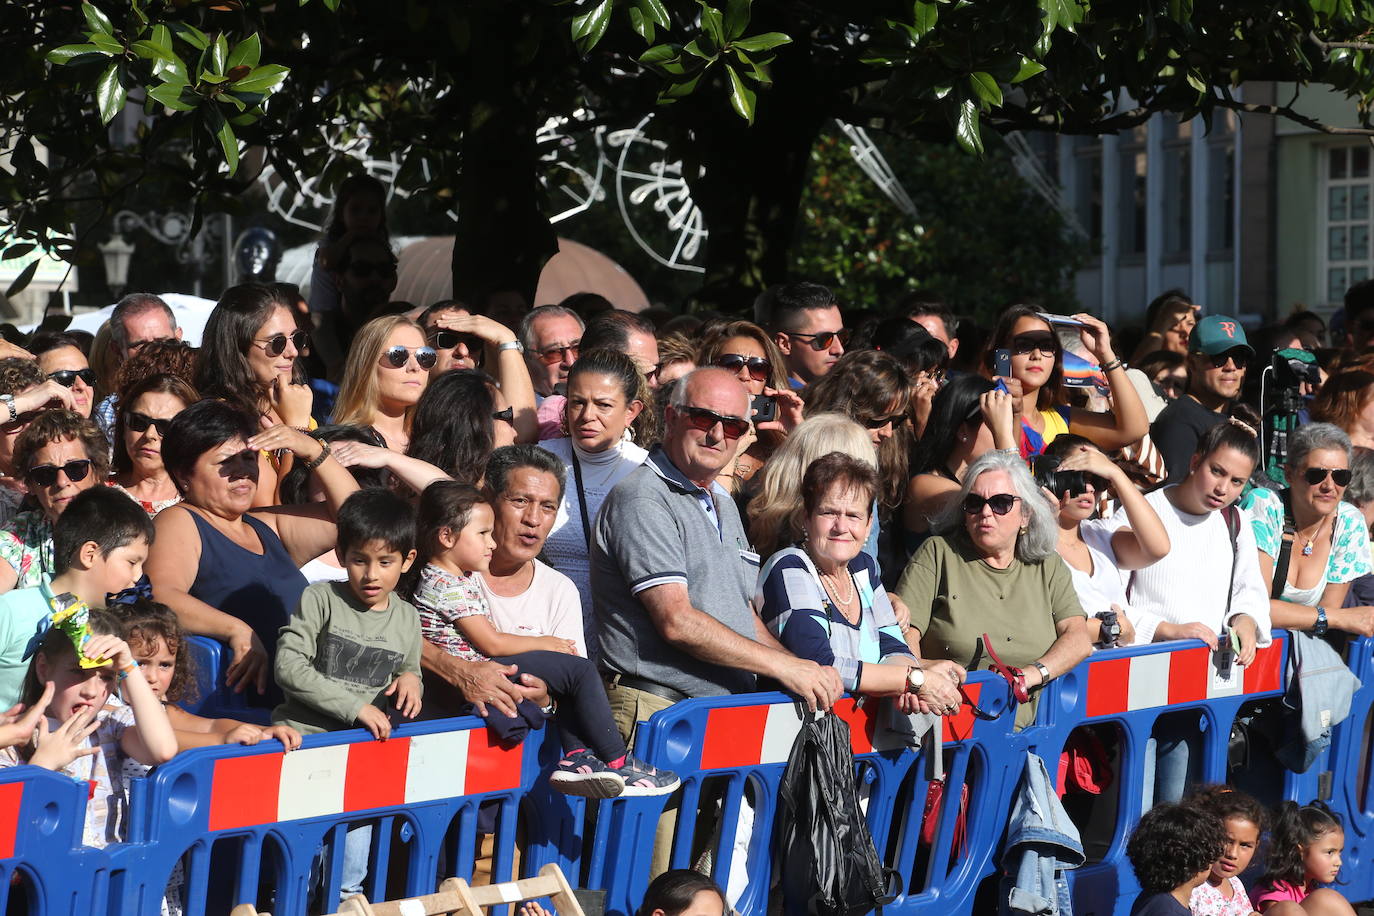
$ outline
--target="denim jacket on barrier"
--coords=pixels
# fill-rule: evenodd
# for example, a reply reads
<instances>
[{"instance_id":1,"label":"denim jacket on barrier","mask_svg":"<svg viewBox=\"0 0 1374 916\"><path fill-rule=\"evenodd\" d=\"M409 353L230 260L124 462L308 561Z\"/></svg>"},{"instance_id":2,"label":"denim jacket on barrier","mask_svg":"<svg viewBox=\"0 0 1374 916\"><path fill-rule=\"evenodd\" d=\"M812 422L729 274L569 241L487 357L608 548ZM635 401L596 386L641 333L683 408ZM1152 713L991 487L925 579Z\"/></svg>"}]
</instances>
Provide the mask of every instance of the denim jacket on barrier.
<instances>
[{"instance_id":1,"label":"denim jacket on barrier","mask_svg":"<svg viewBox=\"0 0 1374 916\"><path fill-rule=\"evenodd\" d=\"M1012 809L1002 861L1002 892L999 896L1001 914L1036 914L1040 916L1071 916L1072 906L1066 872L1083 864L1085 857L1078 832L1062 805L1042 758L1028 751L1026 764Z\"/></svg>"},{"instance_id":2,"label":"denim jacket on barrier","mask_svg":"<svg viewBox=\"0 0 1374 916\"><path fill-rule=\"evenodd\" d=\"M1360 682L1337 652L1325 640L1302 631L1292 631L1290 635L1289 681L1282 704L1288 712L1283 744L1275 754L1282 764L1295 772L1305 772L1331 742L1332 729L1348 716L1354 693L1360 686Z\"/></svg>"}]
</instances>

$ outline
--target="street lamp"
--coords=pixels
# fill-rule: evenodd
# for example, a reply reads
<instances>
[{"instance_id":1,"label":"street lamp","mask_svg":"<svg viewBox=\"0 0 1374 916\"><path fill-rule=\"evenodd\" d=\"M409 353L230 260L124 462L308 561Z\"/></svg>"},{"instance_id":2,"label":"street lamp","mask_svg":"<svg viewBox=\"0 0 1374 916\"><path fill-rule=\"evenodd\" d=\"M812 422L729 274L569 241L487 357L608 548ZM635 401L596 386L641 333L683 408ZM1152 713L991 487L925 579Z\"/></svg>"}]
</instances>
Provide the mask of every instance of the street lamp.
<instances>
[{"instance_id":1,"label":"street lamp","mask_svg":"<svg viewBox=\"0 0 1374 916\"><path fill-rule=\"evenodd\" d=\"M131 257L136 249L117 231L105 242L97 246L103 259L108 288L115 299L119 299L127 284Z\"/></svg>"}]
</instances>

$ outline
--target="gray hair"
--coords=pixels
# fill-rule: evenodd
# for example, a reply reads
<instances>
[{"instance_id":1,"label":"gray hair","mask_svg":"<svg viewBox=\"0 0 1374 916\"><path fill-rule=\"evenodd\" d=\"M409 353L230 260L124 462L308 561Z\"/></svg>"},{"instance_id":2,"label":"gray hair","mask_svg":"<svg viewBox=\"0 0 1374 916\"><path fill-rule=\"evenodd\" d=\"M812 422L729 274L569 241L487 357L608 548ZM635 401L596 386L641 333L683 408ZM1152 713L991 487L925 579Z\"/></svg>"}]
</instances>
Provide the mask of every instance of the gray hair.
<instances>
[{"instance_id":1,"label":"gray hair","mask_svg":"<svg viewBox=\"0 0 1374 916\"><path fill-rule=\"evenodd\" d=\"M1002 471L1009 475L1015 495L1020 497L1026 530L1017 539L1015 550L1016 558L1023 562L1040 562L1055 553L1058 538L1056 514L1034 481L1025 462L1020 456L1004 450L990 450L978 458L967 470L958 495L932 522L932 532L943 536L968 541L962 504L979 477L984 473Z\"/></svg>"},{"instance_id":2,"label":"gray hair","mask_svg":"<svg viewBox=\"0 0 1374 916\"><path fill-rule=\"evenodd\" d=\"M1296 468L1302 465L1313 450L1334 450L1344 452L1348 463L1351 459L1352 445L1350 438L1341 428L1329 423L1309 423L1298 428L1289 438L1286 466L1290 468Z\"/></svg>"},{"instance_id":3,"label":"gray hair","mask_svg":"<svg viewBox=\"0 0 1374 916\"><path fill-rule=\"evenodd\" d=\"M125 321L159 308L167 315L171 331L178 329L175 314L168 304L159 296L149 293L136 292L124 296L114 307L109 320L111 337L121 357L127 350L129 341Z\"/></svg>"},{"instance_id":4,"label":"gray hair","mask_svg":"<svg viewBox=\"0 0 1374 916\"><path fill-rule=\"evenodd\" d=\"M581 329L585 330L585 324L581 316L571 309L560 305L544 305L532 309L525 315L521 321L519 333L522 344L527 352L533 352L535 348L535 343L533 335L533 325L536 320L542 317L551 317L566 316L574 318Z\"/></svg>"},{"instance_id":5,"label":"gray hair","mask_svg":"<svg viewBox=\"0 0 1374 916\"><path fill-rule=\"evenodd\" d=\"M553 475L558 483L560 502L564 494L566 482L566 470L562 461L548 450L533 444L521 444L501 447L494 450L489 457L485 473L486 486L493 497L500 497L507 491L510 474L516 470L527 468Z\"/></svg>"},{"instance_id":6,"label":"gray hair","mask_svg":"<svg viewBox=\"0 0 1374 916\"><path fill-rule=\"evenodd\" d=\"M1354 450L1350 461L1351 479L1343 495L1344 501L1359 507L1374 500L1374 450L1360 448Z\"/></svg>"}]
</instances>

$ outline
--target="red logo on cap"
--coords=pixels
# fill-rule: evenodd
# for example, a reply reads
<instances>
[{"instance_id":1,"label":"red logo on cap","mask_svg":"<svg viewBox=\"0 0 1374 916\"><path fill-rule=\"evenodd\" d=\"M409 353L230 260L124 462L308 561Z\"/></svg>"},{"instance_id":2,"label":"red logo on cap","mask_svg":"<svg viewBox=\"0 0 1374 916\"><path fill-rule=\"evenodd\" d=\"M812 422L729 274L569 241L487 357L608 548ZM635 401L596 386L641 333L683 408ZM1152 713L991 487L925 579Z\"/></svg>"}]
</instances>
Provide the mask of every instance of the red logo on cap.
<instances>
[{"instance_id":1,"label":"red logo on cap","mask_svg":"<svg viewBox=\"0 0 1374 916\"><path fill-rule=\"evenodd\" d=\"M1236 326L1234 322L1224 321L1219 323L1219 327L1228 337L1233 339L1235 334Z\"/></svg>"}]
</instances>

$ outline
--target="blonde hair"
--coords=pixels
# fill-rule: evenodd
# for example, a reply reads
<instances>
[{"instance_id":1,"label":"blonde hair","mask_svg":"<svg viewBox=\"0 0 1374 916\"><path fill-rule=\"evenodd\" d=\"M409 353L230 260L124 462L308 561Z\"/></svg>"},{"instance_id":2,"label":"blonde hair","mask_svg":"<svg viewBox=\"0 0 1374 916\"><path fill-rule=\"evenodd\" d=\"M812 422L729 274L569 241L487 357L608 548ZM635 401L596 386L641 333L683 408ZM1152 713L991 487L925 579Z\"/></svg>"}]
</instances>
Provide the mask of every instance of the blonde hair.
<instances>
[{"instance_id":1,"label":"blonde hair","mask_svg":"<svg viewBox=\"0 0 1374 916\"><path fill-rule=\"evenodd\" d=\"M426 336L420 325L404 315L391 315L376 318L366 323L357 333L348 353L333 416L334 425L372 426L379 408L379 395L377 379L377 364L389 338L398 328L407 327L414 328L423 340ZM415 408L413 404L405 413L405 428L409 429Z\"/></svg>"},{"instance_id":2,"label":"blonde hair","mask_svg":"<svg viewBox=\"0 0 1374 916\"><path fill-rule=\"evenodd\" d=\"M752 543L761 556L766 557L798 540L802 532L801 521L803 510L801 483L806 471L812 462L833 452L840 452L878 468L877 453L867 430L846 416L834 412L811 415L793 430L764 465L757 493L748 504L749 532Z\"/></svg>"}]
</instances>

